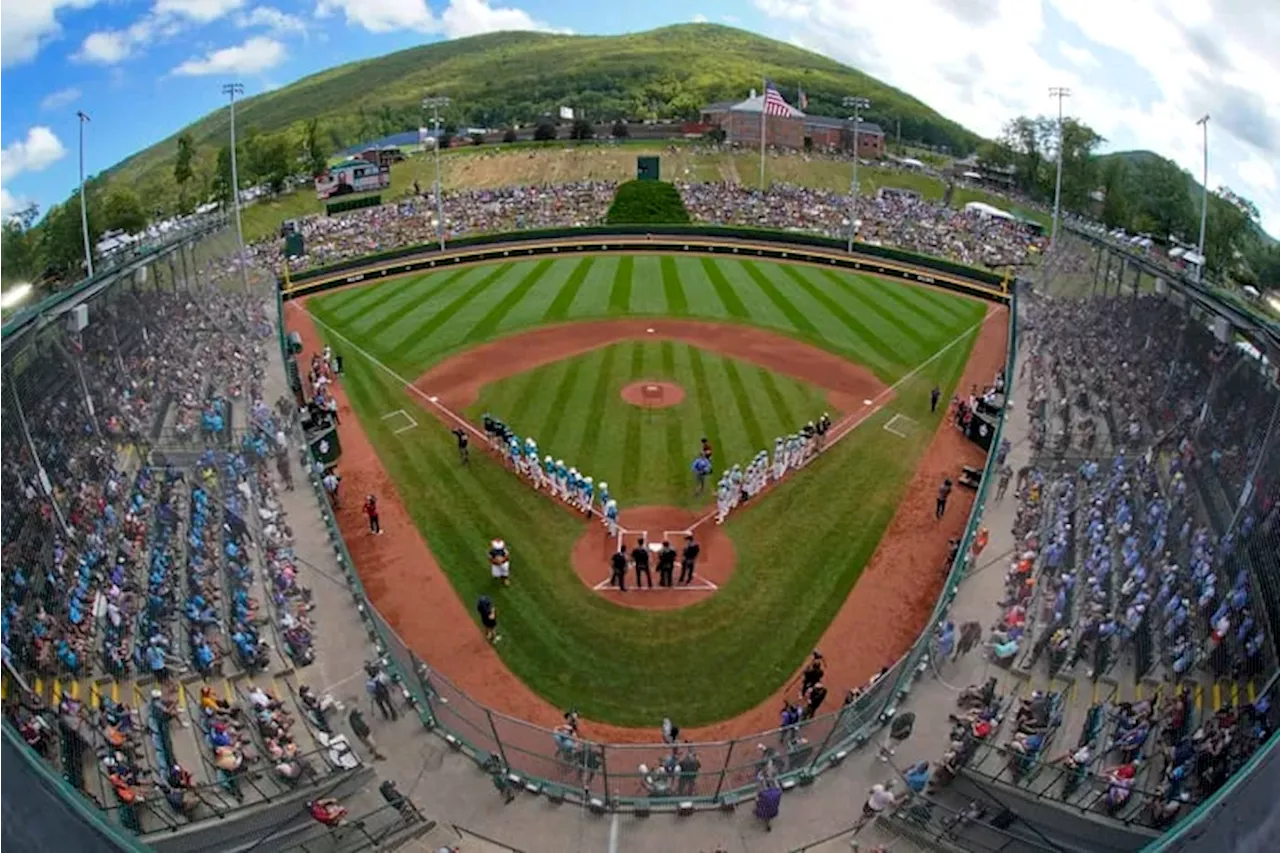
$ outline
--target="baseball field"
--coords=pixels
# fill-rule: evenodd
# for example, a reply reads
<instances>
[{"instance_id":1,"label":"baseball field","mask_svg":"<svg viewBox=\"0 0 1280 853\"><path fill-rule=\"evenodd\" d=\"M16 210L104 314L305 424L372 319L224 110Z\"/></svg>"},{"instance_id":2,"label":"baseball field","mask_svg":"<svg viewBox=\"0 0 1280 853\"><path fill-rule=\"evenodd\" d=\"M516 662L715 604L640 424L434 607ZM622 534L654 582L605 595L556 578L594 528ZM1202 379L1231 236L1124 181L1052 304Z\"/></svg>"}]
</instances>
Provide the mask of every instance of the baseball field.
<instances>
[{"instance_id":1,"label":"baseball field","mask_svg":"<svg viewBox=\"0 0 1280 853\"><path fill-rule=\"evenodd\" d=\"M905 650L934 602L947 538L963 526L965 495L941 524L932 519L933 494L942 476L982 457L951 429L938 429L946 405L931 413L928 393L936 385L947 400L960 383L987 382L1004 361L1004 309L939 290L798 264L648 254L591 256L479 265L343 289L291 302L290 322L312 350L326 342L345 357L340 387L344 532L370 598L410 646L474 697L507 713L542 723L554 722L557 708L577 707L602 736L625 737L624 727L654 727L665 715L708 733L775 724L770 697L785 686L814 645L825 643L833 690L864 680ZM604 595L594 587L609 574L605 559L616 544L600 526L530 488L473 434L470 465L461 466L452 429L488 411L609 489L621 505L623 526L657 533L695 527L716 580L709 589ZM824 412L831 413L836 441L815 461L730 515L722 528L704 520L713 497L695 494L689 467L704 436L713 443L717 470L750 457ZM497 536L511 549L513 584L497 587L488 570L486 548ZM501 640L492 647L483 641L473 604L484 593L496 600ZM379 495L386 535L368 537L357 505L365 492ZM637 399L636 386L664 388L662 398Z\"/></svg>"}]
</instances>

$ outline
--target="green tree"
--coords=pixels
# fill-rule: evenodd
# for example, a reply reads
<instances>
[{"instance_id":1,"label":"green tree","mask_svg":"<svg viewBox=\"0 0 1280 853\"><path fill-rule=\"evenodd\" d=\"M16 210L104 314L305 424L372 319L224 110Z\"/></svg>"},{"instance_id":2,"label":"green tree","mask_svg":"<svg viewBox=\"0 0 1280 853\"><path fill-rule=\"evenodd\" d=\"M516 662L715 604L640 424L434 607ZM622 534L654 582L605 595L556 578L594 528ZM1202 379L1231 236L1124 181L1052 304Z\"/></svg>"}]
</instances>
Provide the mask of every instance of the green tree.
<instances>
[{"instance_id":1,"label":"green tree","mask_svg":"<svg viewBox=\"0 0 1280 853\"><path fill-rule=\"evenodd\" d=\"M84 247L80 216L79 193L78 189L64 204L53 207L46 216L39 229L38 253L47 269L59 277L68 278L79 278L85 274L84 263ZM95 245L102 234L96 194L89 193L87 215L91 245Z\"/></svg>"},{"instance_id":2,"label":"green tree","mask_svg":"<svg viewBox=\"0 0 1280 853\"><path fill-rule=\"evenodd\" d=\"M1016 168L1015 178L1018 187L1028 194L1034 194L1040 182L1041 167L1044 160L1041 129L1036 120L1026 116L1020 116L1006 123L998 143L1013 153L1013 164Z\"/></svg>"},{"instance_id":3,"label":"green tree","mask_svg":"<svg viewBox=\"0 0 1280 853\"><path fill-rule=\"evenodd\" d=\"M582 118L578 118L572 122L570 138L576 140L591 140L594 136L594 131L590 122Z\"/></svg>"},{"instance_id":4,"label":"green tree","mask_svg":"<svg viewBox=\"0 0 1280 853\"><path fill-rule=\"evenodd\" d=\"M1259 211L1254 203L1224 187L1220 187L1217 192L1209 194L1209 213L1207 218L1205 245L1206 266L1213 272L1223 276L1233 275L1240 266L1240 260L1245 257L1247 246L1255 232Z\"/></svg>"},{"instance_id":5,"label":"green tree","mask_svg":"<svg viewBox=\"0 0 1280 853\"><path fill-rule=\"evenodd\" d=\"M212 183L215 197L224 204L230 204L233 200L233 175L231 150L230 145L223 145L219 150L217 155L216 166Z\"/></svg>"},{"instance_id":6,"label":"green tree","mask_svg":"<svg viewBox=\"0 0 1280 853\"><path fill-rule=\"evenodd\" d=\"M618 119L613 125L611 130L612 136L616 139L625 139L629 137L629 129L627 123L621 119Z\"/></svg>"},{"instance_id":7,"label":"green tree","mask_svg":"<svg viewBox=\"0 0 1280 853\"><path fill-rule=\"evenodd\" d=\"M327 152L321 140L319 132L319 118L312 118L306 126L304 146L306 159L309 172L313 176L321 174L327 167Z\"/></svg>"},{"instance_id":8,"label":"green tree","mask_svg":"<svg viewBox=\"0 0 1280 853\"><path fill-rule=\"evenodd\" d=\"M256 136L247 144L250 172L254 177L256 182L266 182L272 194L278 194L283 188L285 182L297 169L297 152L292 136L287 131L282 133Z\"/></svg>"},{"instance_id":9,"label":"green tree","mask_svg":"<svg viewBox=\"0 0 1280 853\"><path fill-rule=\"evenodd\" d=\"M124 187L116 187L109 192L102 206L102 224L105 231L119 230L129 234L135 234L143 230L147 223L147 216L138 197L131 189Z\"/></svg>"},{"instance_id":10,"label":"green tree","mask_svg":"<svg viewBox=\"0 0 1280 853\"><path fill-rule=\"evenodd\" d=\"M1102 189L1104 196L1101 214L1102 221L1109 229L1130 227L1132 214L1128 181L1128 169L1126 163L1118 158L1112 158L1103 171L1102 180Z\"/></svg>"},{"instance_id":11,"label":"green tree","mask_svg":"<svg viewBox=\"0 0 1280 853\"><path fill-rule=\"evenodd\" d=\"M195 144L190 132L183 132L179 137L177 143L177 153L173 173L174 179L178 187L179 208L181 212L188 212L193 206L188 203L187 186L193 176L193 170L192 166L195 155Z\"/></svg>"},{"instance_id":12,"label":"green tree","mask_svg":"<svg viewBox=\"0 0 1280 853\"><path fill-rule=\"evenodd\" d=\"M1190 182L1189 176L1173 162L1154 156L1141 160L1135 171L1133 186L1137 189L1134 205L1133 230L1151 233L1164 239L1170 234L1185 240L1190 239L1195 218L1189 192Z\"/></svg>"},{"instance_id":13,"label":"green tree","mask_svg":"<svg viewBox=\"0 0 1280 853\"><path fill-rule=\"evenodd\" d=\"M7 284L17 282L29 282L38 277L40 270L36 234L30 229L34 218L27 218L24 214L30 211L33 217L39 212L33 204L23 211L8 218L0 228L0 280Z\"/></svg>"},{"instance_id":14,"label":"green tree","mask_svg":"<svg viewBox=\"0 0 1280 853\"><path fill-rule=\"evenodd\" d=\"M551 141L557 139L557 130L555 125L548 120L540 121L535 129L534 138L535 141Z\"/></svg>"}]
</instances>

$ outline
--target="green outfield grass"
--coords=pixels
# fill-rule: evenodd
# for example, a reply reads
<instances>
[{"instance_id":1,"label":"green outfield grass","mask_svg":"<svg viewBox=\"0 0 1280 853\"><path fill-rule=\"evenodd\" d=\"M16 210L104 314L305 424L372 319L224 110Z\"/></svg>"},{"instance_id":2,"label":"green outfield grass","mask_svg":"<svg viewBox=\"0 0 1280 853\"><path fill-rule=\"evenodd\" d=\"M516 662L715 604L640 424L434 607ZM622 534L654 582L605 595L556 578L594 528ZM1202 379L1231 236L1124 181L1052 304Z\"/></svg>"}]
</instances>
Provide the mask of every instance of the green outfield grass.
<instances>
[{"instance_id":1,"label":"green outfield grass","mask_svg":"<svg viewBox=\"0 0 1280 853\"><path fill-rule=\"evenodd\" d=\"M693 494L689 470L702 436L708 436L720 459L743 463L760 450L771 450L775 437L791 433L829 408L822 390L790 377L677 342L628 342L606 347L491 384L467 414L476 422L486 410L503 418L521 437L534 436L542 452L564 460L598 482L606 481L621 507L662 504L692 507L706 504L710 498ZM687 392L684 401L666 408L643 410L620 399L621 388L640 379L676 381ZM563 412L582 413L584 417L565 417Z\"/></svg>"},{"instance_id":2,"label":"green outfield grass","mask_svg":"<svg viewBox=\"0 0 1280 853\"><path fill-rule=\"evenodd\" d=\"M504 638L497 650L514 673L554 704L577 707L591 718L622 724L656 725L664 715L690 726L728 718L757 704L784 683L827 627L874 550L941 415L929 414L928 391L936 383L950 395L967 360L985 305L936 291L816 267L709 258L611 255L482 265L340 291L308 301L333 346L346 355L344 389L406 505L469 612L480 593L495 594L487 572L476 570L488 540L498 531L513 549L514 585L498 592ZM756 325L811 342L869 367L889 385L927 363L898 386L896 400L843 442L761 502L732 517L726 527L739 557L734 575L714 596L680 611L644 611L615 606L589 590L571 569L569 551L586 528L582 519L533 492L498 463L480 455L465 471L458 467L451 435L433 418L421 418L419 428L398 434L381 416L412 402L399 380L352 351L349 340L409 380L446 356L492 338L547 323L633 315L680 316ZM548 409L502 412L512 424L531 417L537 438L608 469L607 432L586 430L595 406L607 410L617 394L612 364L606 381L579 395L573 385L557 427ZM638 474L633 488L645 500L675 485L674 466L687 466L688 449L675 462L667 458L671 443L686 445L656 419L651 427L641 421L639 467L661 470L650 485ZM586 376L594 358L632 367L638 353L642 371L682 368L677 345L623 343L583 356L575 374ZM716 436L742 432L752 442L747 413L772 441L761 420L782 417L762 411L747 392L745 401L715 398L701 414L714 413ZM482 405L521 399L518 376L485 390ZM894 413L911 418L921 427L902 439L881 428ZM792 387L786 408L803 405L812 389ZM400 603L382 601L393 625ZM538 388L538 397L559 398L553 389ZM548 377L569 366L543 367Z\"/></svg>"}]
</instances>

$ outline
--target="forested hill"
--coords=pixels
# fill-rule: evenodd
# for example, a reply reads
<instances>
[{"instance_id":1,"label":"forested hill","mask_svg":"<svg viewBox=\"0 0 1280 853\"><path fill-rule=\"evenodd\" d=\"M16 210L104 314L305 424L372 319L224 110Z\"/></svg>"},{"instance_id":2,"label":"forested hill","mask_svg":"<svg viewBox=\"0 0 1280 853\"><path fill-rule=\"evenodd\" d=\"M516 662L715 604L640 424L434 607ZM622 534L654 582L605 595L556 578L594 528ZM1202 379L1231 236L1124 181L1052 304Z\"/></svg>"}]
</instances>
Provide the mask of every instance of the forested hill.
<instances>
[{"instance_id":1,"label":"forested hill","mask_svg":"<svg viewBox=\"0 0 1280 853\"><path fill-rule=\"evenodd\" d=\"M855 94L871 99L873 106L866 116L893 131L900 120L903 139L947 146L960 154L973 150L979 137L914 98L863 73L809 51L737 29L711 24L687 24L620 36L584 36L505 32L435 43L333 68L238 104L237 129L245 134L290 131L301 140L307 121L318 118L320 142L331 151L421 125L420 99L427 93L448 94L453 100L447 119L452 125L500 127L530 122L562 105L582 109L591 120L695 117L700 107L711 101L742 98L767 75L793 103L798 85L809 97L808 113L843 116L842 97ZM169 201L177 198L172 175L181 131L112 167L107 181L123 180L144 197ZM207 186L228 133L228 111L222 108L185 128L195 142L195 184Z\"/></svg>"}]
</instances>

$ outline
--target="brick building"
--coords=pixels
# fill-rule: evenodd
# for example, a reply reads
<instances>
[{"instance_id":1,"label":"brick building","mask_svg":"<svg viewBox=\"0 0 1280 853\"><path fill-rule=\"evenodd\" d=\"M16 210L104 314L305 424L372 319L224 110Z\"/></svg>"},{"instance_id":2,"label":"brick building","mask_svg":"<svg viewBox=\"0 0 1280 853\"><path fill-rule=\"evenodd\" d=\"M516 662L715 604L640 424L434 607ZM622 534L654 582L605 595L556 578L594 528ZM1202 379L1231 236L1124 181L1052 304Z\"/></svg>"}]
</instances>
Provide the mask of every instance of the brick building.
<instances>
[{"instance_id":1,"label":"brick building","mask_svg":"<svg viewBox=\"0 0 1280 853\"><path fill-rule=\"evenodd\" d=\"M815 149L850 151L853 146L853 123L849 120L824 116L810 116L791 106L788 116L769 116L765 128L767 145L779 148L802 149L807 136ZM753 90L749 98L740 102L727 101L710 104L701 110L700 123L724 131L726 142L745 147L758 147L764 98ZM863 121L859 123L858 138L859 157L875 159L884 155L885 134L876 124Z\"/></svg>"}]
</instances>

